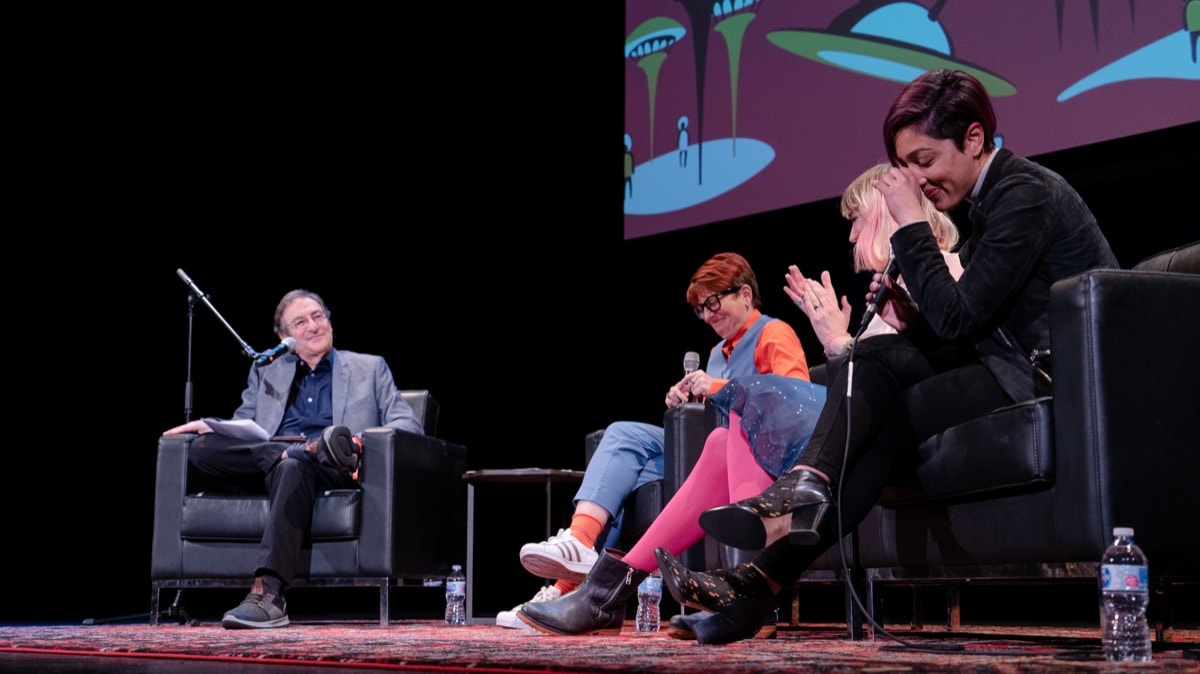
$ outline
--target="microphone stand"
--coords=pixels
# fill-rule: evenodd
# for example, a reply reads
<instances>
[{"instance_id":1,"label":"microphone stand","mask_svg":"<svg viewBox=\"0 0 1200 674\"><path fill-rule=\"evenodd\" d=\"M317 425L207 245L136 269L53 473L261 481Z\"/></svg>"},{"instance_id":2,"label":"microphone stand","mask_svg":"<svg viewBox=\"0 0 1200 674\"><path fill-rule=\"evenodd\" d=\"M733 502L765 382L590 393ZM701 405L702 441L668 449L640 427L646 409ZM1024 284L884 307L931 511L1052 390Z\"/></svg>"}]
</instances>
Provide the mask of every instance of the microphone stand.
<instances>
[{"instance_id":1,"label":"microphone stand","mask_svg":"<svg viewBox=\"0 0 1200 674\"><path fill-rule=\"evenodd\" d=\"M184 606L180 605L182 589L179 589L171 605L159 612L159 620L169 619L180 625L198 626L200 621L192 617ZM146 619L146 614L130 614L130 615L102 618L87 618L81 622L85 626L102 625Z\"/></svg>"},{"instance_id":2,"label":"microphone stand","mask_svg":"<svg viewBox=\"0 0 1200 674\"><path fill-rule=\"evenodd\" d=\"M255 360L261 355L246 343L221 315L212 304L205 293L201 291L182 269L177 269L177 274L191 290L188 299L187 373L187 380L185 384L184 423L191 421L193 397L192 370L193 329L196 299L202 301L241 345L244 353ZM171 604L159 613L159 620L170 619L182 625L196 625L200 623L189 615L186 608L180 604L183 591L179 588ZM132 615L98 619L90 618L84 620L83 625L98 625L137 619L145 619L145 614Z\"/></svg>"},{"instance_id":3,"label":"microphone stand","mask_svg":"<svg viewBox=\"0 0 1200 674\"><path fill-rule=\"evenodd\" d=\"M252 358L258 358L261 354L257 352L245 342L216 309L209 300L207 294L201 291L182 269L177 269L177 274L190 289L194 297L201 300L239 343L242 347L245 354ZM189 356L190 354L190 332L189 334Z\"/></svg>"},{"instance_id":4,"label":"microphone stand","mask_svg":"<svg viewBox=\"0 0 1200 674\"><path fill-rule=\"evenodd\" d=\"M250 346L231 326L209 300L207 294L202 291L180 267L176 273L190 290L188 301L187 375L185 386L185 423L191 420L192 408L192 394L193 390L191 377L192 363L194 308L197 298L207 307L241 346L244 353L252 359L256 359L261 355ZM182 624L194 625L199 623L191 618L184 607L180 605L183 588L179 588L171 605L160 613L160 620L165 617L172 619ZM96 621L85 621L85 624L96 624Z\"/></svg>"},{"instance_id":5,"label":"microphone stand","mask_svg":"<svg viewBox=\"0 0 1200 674\"><path fill-rule=\"evenodd\" d=\"M186 356L186 374L185 391L184 414L184 424L192 420L192 403L193 399L192 366L193 336L193 331L196 295L193 293L189 293L188 300L188 322Z\"/></svg>"}]
</instances>

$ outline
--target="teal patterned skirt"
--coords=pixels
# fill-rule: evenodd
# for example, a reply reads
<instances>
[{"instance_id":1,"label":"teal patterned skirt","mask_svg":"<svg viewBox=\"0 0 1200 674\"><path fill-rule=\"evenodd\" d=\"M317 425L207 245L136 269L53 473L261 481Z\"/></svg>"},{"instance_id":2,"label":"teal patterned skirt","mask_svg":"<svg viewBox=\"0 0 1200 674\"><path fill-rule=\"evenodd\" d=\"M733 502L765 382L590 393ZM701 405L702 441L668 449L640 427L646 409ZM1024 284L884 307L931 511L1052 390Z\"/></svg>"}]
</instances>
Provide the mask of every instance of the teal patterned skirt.
<instances>
[{"instance_id":1,"label":"teal patterned skirt","mask_svg":"<svg viewBox=\"0 0 1200 674\"><path fill-rule=\"evenodd\" d=\"M740 426L746 431L754 455L761 467L774 477L779 477L794 465L800 453L810 438L826 398L826 387L803 380L775 374L757 374L752 376L732 378L709 401L727 417L731 410L741 416Z\"/></svg>"}]
</instances>

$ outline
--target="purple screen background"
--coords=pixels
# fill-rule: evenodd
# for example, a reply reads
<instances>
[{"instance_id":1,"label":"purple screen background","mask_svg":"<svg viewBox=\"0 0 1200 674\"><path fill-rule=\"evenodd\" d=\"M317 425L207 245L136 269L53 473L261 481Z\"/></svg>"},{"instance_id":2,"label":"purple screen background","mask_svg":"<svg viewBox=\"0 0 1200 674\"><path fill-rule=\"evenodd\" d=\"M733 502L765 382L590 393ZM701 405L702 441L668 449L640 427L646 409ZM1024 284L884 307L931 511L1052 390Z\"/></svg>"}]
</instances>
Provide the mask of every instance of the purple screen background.
<instances>
[{"instance_id":1,"label":"purple screen background","mask_svg":"<svg viewBox=\"0 0 1200 674\"><path fill-rule=\"evenodd\" d=\"M871 164L887 160L880 131L884 113L904 84L830 65L789 52L767 40L769 32L783 30L825 31L842 12L865 9L860 3L847 1L803 2L765 0L754 6L741 43L736 102L736 134L727 40L709 24L702 129L697 110L695 35L683 0L626 1L626 36L654 16L672 19L686 30L659 65L651 129L651 96L646 71L633 56L625 59L625 133L636 162L631 185L634 197L625 201L624 237L630 239L836 197L850 180ZM1061 46L1055 1L1050 0L948 1L940 5L928 0L920 3L867 2L873 8L896 3L939 9L936 20L949 39L951 59L992 73L1015 86L1013 95L992 97L1004 146L1025 157L1200 120L1200 67L1176 46L1187 44L1183 0L1098 3L1096 15L1085 2L1062 1ZM633 200L679 193L658 175L699 177L703 151L703 180L714 183L722 160L752 161L755 147L774 155L728 190L697 203L653 213L634 213ZM1140 75L1090 88L1061 101L1055 100L1070 86L1121 59L1167 39L1183 65L1170 66L1183 76ZM690 146L685 167L679 154L677 125L681 115L687 115Z\"/></svg>"}]
</instances>

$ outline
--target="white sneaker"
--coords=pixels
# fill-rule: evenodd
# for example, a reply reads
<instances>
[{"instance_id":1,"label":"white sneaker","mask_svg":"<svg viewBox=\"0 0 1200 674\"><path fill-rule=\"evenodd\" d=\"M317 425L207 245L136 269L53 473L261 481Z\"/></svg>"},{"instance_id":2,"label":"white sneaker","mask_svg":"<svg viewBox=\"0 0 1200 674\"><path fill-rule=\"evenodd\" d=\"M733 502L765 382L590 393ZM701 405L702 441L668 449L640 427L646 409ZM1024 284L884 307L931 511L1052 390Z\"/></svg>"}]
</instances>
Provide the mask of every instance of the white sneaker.
<instances>
[{"instance_id":1,"label":"white sneaker","mask_svg":"<svg viewBox=\"0 0 1200 674\"><path fill-rule=\"evenodd\" d=\"M497 614L496 619L496 625L502 627L514 629L526 629L532 627L524 622L516 615L518 611L524 604L516 605L511 611L502 611ZM558 598L562 595L561 591L554 585L548 585L541 588L528 603L534 603L546 601Z\"/></svg>"},{"instance_id":2,"label":"white sneaker","mask_svg":"<svg viewBox=\"0 0 1200 674\"><path fill-rule=\"evenodd\" d=\"M538 577L581 583L597 560L598 556L597 552L579 542L571 533L569 529L560 529L558 534L543 542L525 544L520 551L520 560L525 569Z\"/></svg>"}]
</instances>

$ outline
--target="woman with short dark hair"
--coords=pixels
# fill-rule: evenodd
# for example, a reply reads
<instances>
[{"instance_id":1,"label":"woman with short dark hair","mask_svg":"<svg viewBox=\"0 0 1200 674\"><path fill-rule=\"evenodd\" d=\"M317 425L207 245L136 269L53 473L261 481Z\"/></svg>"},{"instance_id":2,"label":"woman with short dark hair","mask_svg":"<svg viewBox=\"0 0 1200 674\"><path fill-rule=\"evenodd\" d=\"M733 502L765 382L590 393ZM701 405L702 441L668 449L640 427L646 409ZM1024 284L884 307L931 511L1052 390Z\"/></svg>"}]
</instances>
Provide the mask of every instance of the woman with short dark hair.
<instances>
[{"instance_id":1,"label":"woman with short dark hair","mask_svg":"<svg viewBox=\"0 0 1200 674\"><path fill-rule=\"evenodd\" d=\"M863 341L851 351L852 367L841 368L829 385L828 400L794 468L757 496L705 512L700 521L707 534L735 546L751 531L760 537L770 522L786 518L788 535L765 548L753 561L713 572L695 572L680 565L666 549L656 550L665 585L682 604L714 612L694 629L703 643L725 643L751 637L775 607L778 589L792 585L809 564L837 541L839 531L852 531L876 503L896 462L912 455L921 439L1004 405L1036 397L1034 363L1049 352L1049 295L1053 282L1090 269L1119 265L1083 198L1059 175L994 144L995 118L985 87L967 72L937 69L920 75L903 89L886 116L882 129L891 169L874 183L899 226L889 241L908 292L892 292L893 281L877 273L870 290L887 294L878 314L899 332ZM921 207L922 194L943 212L969 202L970 235L958 251L963 273L955 278Z\"/></svg>"}]
</instances>

